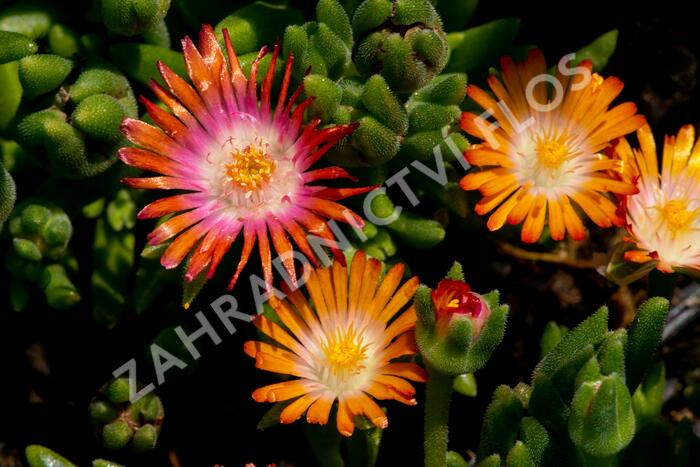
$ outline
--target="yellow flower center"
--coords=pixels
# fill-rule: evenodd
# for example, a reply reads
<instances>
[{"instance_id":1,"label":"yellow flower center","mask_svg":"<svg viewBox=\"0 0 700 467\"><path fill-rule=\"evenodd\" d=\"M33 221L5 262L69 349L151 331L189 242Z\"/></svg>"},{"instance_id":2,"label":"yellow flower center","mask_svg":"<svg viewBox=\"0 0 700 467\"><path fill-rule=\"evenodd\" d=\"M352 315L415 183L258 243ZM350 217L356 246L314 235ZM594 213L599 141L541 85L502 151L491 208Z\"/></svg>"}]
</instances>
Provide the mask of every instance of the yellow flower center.
<instances>
[{"instance_id":1,"label":"yellow flower center","mask_svg":"<svg viewBox=\"0 0 700 467\"><path fill-rule=\"evenodd\" d=\"M695 218L696 212L688 210L685 202L681 200L671 200L664 205L661 209L661 214L669 229L674 233L688 229L693 219Z\"/></svg>"},{"instance_id":2,"label":"yellow flower center","mask_svg":"<svg viewBox=\"0 0 700 467\"><path fill-rule=\"evenodd\" d=\"M277 166L277 164L261 146L248 145L241 150L236 150L231 153L232 162L226 166L226 174L230 181L235 185L246 191L248 195L263 186L269 181Z\"/></svg>"},{"instance_id":3,"label":"yellow flower center","mask_svg":"<svg viewBox=\"0 0 700 467\"><path fill-rule=\"evenodd\" d=\"M363 362L366 360L366 347L363 343L363 339L357 335L354 330L344 333L338 330L335 336L330 337L323 349L331 373L336 374L351 374L356 373L364 368Z\"/></svg>"},{"instance_id":4,"label":"yellow flower center","mask_svg":"<svg viewBox=\"0 0 700 467\"><path fill-rule=\"evenodd\" d=\"M558 140L552 139L546 139L538 143L535 150L539 162L543 166L549 169L558 169L566 159L569 154L569 148Z\"/></svg>"}]
</instances>

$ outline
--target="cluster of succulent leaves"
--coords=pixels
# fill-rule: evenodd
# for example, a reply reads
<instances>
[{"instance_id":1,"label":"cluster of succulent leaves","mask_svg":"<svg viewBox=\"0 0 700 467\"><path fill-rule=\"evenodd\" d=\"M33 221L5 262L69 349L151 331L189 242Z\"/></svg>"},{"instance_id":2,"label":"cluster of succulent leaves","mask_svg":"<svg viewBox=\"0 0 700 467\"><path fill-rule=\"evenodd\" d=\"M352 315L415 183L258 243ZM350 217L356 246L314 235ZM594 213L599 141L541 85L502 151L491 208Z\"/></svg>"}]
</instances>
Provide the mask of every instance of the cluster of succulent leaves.
<instances>
[{"instance_id":1,"label":"cluster of succulent leaves","mask_svg":"<svg viewBox=\"0 0 700 467\"><path fill-rule=\"evenodd\" d=\"M247 71L261 47L280 39L285 57L294 54L293 77L314 100L307 116L320 118L324 125L358 122L359 128L327 155L331 162L348 168L366 184L379 184L417 160L439 173L434 163L443 164L448 183L443 187L413 170L406 176L422 205L413 212L405 207L387 226L365 225L366 241L356 243L372 257L395 262L402 246L432 248L443 240L448 221L470 226L470 201L457 184L465 169L455 157L470 145L458 128L460 112L469 108L464 96L467 80L481 82L502 54L521 55L529 46L516 44L520 21L510 18L467 28L477 0L320 0L310 12L306 2L161 0L94 0L84 12L66 11L48 0L0 0L0 249L5 255L11 308L20 311L43 305L61 311L82 304L92 311L95 322L107 328L115 327L129 313L143 314L180 284L178 272L163 270L158 261L164 247L143 247L134 232L136 206L143 204L140 193L123 189L117 181L133 170L116 163L115 151L126 143L118 128L123 118L140 116L135 98L157 74L155 62L160 59L182 76L187 76L181 53L172 49L170 40L207 22L229 30L243 68ZM537 465L550 458L582 462L636 455L626 447L659 431L660 391L664 381L663 366L651 362L666 304L647 302L630 330L607 331L607 311L602 310L568 334L552 324L545 337L546 354L534 374L532 384L498 388L485 418L478 458L481 465ZM89 408L97 436L107 449L141 451L155 446L163 418L162 404L154 395L129 404L123 379L106 385ZM422 344L435 358L431 365L449 364L457 392L474 394L473 371L483 366L502 336L506 313L493 293L485 297L500 320L464 358L449 358L450 349L433 339L429 312L419 314ZM368 426L349 441L358 465L373 465L382 432ZM599 70L615 49L616 32L611 31L580 51L578 58L590 58ZM43 446L29 446L26 455L30 466L74 465ZM407 206L406 200L386 193L373 198L372 209L378 218L390 218L398 205ZM159 344L180 356L170 327L155 339ZM313 432L319 450L342 441ZM189 306L202 284L186 286L182 303ZM91 246L91 255L79 255L74 238ZM471 340L471 329L455 330L455 341ZM88 274L87 290L79 290L77 277ZM460 455L449 454L451 465L464 465ZM93 466L117 466L109 461L95 460ZM270 56L262 60L261 80ZM166 299L160 306L178 307Z\"/></svg>"},{"instance_id":2,"label":"cluster of succulent leaves","mask_svg":"<svg viewBox=\"0 0 700 467\"><path fill-rule=\"evenodd\" d=\"M665 382L664 364L655 358L668 312L668 300L656 296L641 305L634 320L628 329L608 330L608 308L603 307L571 331L550 322L541 339L542 359L535 369L530 384L521 383L512 388L504 385L497 388L484 418L477 458L478 466L597 465L647 465L660 452L670 452L662 447L666 436L658 434L673 428L662 428L661 412ZM661 460L662 465L678 465L676 457ZM669 456L682 456L677 451L671 450Z\"/></svg>"}]
</instances>

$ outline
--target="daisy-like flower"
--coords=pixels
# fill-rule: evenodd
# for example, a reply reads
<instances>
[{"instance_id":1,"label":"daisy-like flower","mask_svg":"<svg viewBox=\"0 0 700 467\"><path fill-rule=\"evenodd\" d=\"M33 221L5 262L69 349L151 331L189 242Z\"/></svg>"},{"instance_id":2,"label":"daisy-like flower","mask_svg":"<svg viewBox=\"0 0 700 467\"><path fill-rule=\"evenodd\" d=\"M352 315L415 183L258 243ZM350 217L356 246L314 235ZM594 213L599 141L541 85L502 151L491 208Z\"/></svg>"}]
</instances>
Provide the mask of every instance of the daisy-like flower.
<instances>
[{"instance_id":1,"label":"daisy-like flower","mask_svg":"<svg viewBox=\"0 0 700 467\"><path fill-rule=\"evenodd\" d=\"M281 321L282 326L261 315L253 321L259 330L277 343L273 344L256 341L245 342L244 351L255 360L257 368L298 378L259 388L252 393L257 402L278 402L293 399L280 414L281 423L293 423L305 413L308 423L326 424L332 407L337 399L337 429L343 436L350 436L354 431L354 416L366 416L376 427L385 428L389 420L374 399L391 399L415 406L415 389L407 380L422 382L426 381L426 373L418 364L393 360L417 353L413 330L416 318L413 306L400 312L412 298L418 284L416 276L399 286L405 269L402 265L394 265L381 280L381 263L359 252L354 255L349 271L337 261L329 268L312 270L306 285L311 303L299 289L291 290L285 286L286 300L271 299L270 303Z\"/></svg>"},{"instance_id":2,"label":"daisy-like flower","mask_svg":"<svg viewBox=\"0 0 700 467\"><path fill-rule=\"evenodd\" d=\"M354 178L340 167L311 168L334 144L354 130L356 125L342 125L320 129L320 120L314 119L304 126L302 118L312 99L294 105L302 91L300 86L287 100L294 57L288 56L276 105L270 102L279 46L275 46L259 95L256 82L259 63L268 51L264 47L251 67L250 80L242 71L227 31L223 31L227 60L210 26L202 26L198 50L188 36L182 42L185 61L192 86L161 62L156 63L168 90L153 81L149 84L155 94L171 111L165 111L142 96L141 101L157 127L138 120L126 119L122 125L123 134L137 147L122 148L118 155L124 163L161 175L153 177L124 179L124 183L134 188L149 189L182 190L187 192L160 199L146 206L137 216L142 219L173 215L149 234L149 244L154 245L173 240L160 259L165 268L175 268L190 254L185 276L190 281L206 270L210 278L237 237L244 237L241 258L230 284L232 288L246 263L257 240L266 283L272 283L270 238L291 277L295 278L290 236L301 251L315 263L316 259L306 237L308 232L332 244L335 238L326 222L330 219L362 225L361 218L334 201L368 191L373 188L328 188L310 183L325 179ZM335 248L336 257L342 259L342 254Z\"/></svg>"},{"instance_id":3,"label":"daisy-like flower","mask_svg":"<svg viewBox=\"0 0 700 467\"><path fill-rule=\"evenodd\" d=\"M607 193L632 194L636 192L632 184L617 179L614 172L620 170L619 163L600 152L615 139L641 127L645 122L633 103L624 103L609 109L610 104L621 92L624 83L614 77L603 78L591 71L591 61L584 61L576 68L567 68L560 64L555 75L548 75L543 55L539 50L532 50L524 62L516 64L508 57L503 58L501 78L489 76L488 83L496 98L476 86L469 85L467 91L470 98L493 115L499 128L473 113L463 113L461 125L466 132L487 142L473 146L464 154L469 163L484 169L471 171L460 181L464 190L479 189L483 197L474 208L479 215L493 211L486 224L491 231L501 228L507 222L513 225L523 223L521 239L529 244L538 240L547 221L552 239L563 240L567 231L576 241L585 238L585 228L575 206L580 207L600 228L623 224L623 220ZM554 84L550 97L545 79Z\"/></svg>"},{"instance_id":4,"label":"daisy-like flower","mask_svg":"<svg viewBox=\"0 0 700 467\"><path fill-rule=\"evenodd\" d=\"M694 127L690 125L683 126L675 137L667 136L664 141L662 168L659 174L657 153L653 135L649 126L645 125L637 133L640 149L632 149L626 139L622 138L615 147L615 153L624 163L623 179L637 183L639 193L623 198L623 207L630 239L637 247L625 253L625 260L638 263L656 262L657 269L669 273L677 269L686 269L700 274L700 141L696 142Z\"/></svg>"}]
</instances>

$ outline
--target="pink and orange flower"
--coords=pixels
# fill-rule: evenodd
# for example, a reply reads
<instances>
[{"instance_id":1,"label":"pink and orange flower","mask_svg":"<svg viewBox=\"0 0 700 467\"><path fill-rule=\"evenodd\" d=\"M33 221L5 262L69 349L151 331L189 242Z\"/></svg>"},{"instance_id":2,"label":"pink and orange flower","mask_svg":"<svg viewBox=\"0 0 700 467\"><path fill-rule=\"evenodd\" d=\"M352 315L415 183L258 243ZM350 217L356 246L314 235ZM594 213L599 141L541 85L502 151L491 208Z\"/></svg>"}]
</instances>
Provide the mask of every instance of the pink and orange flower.
<instances>
[{"instance_id":1,"label":"pink and orange flower","mask_svg":"<svg viewBox=\"0 0 700 467\"><path fill-rule=\"evenodd\" d=\"M167 89L152 81L150 86L156 96L170 109L169 113L142 96L141 101L156 126L134 119L126 119L122 125L123 134L136 146L121 149L118 156L124 163L160 175L151 177L125 179L124 183L133 188L186 191L150 203L137 216L142 219L170 216L149 235L149 245L171 242L160 259L164 268L175 268L188 257L185 278L190 281L205 271L210 278L236 239L243 238L241 258L229 285L233 288L257 241L266 283L272 283L271 246L279 253L290 276L296 278L290 237L307 257L316 264L316 258L305 236L310 233L332 244L335 238L328 225L329 219L362 225L362 219L335 201L369 191L372 187L350 188L330 188L313 183L323 180L355 179L340 167L310 168L336 143L356 129L354 124L321 128L317 118L304 125L304 113L313 100L309 98L295 105L302 91L301 86L287 99L290 86L293 57L287 59L277 102L273 106L271 93L280 46L274 47L270 64L258 95L257 75L260 61L268 51L264 47L252 65L249 79L245 75L234 51L228 32L223 31L226 54L222 52L211 26L202 26L198 50L188 36L182 42L185 61L192 86L160 61L157 65ZM333 248L337 259L344 260L337 248Z\"/></svg>"},{"instance_id":2,"label":"pink and orange flower","mask_svg":"<svg viewBox=\"0 0 700 467\"><path fill-rule=\"evenodd\" d=\"M253 398L259 402L273 402L292 401L280 412L281 423L293 423L305 413L307 422L324 425L328 422L332 408L337 401L337 429L344 437L353 434L355 416L364 416L380 429L388 425L388 417L374 400L393 400L415 406L415 388L407 381L426 382L426 371L415 363L394 360L417 354L414 332L416 314L412 305L402 311L412 298L418 285L418 279L414 277L400 285L405 269L400 263L394 266L381 278L382 263L356 252L349 269L335 261L332 267L313 270L306 283L310 301L300 289L292 290L283 284L286 299L271 298L270 303L281 325L262 315L253 320L257 328L275 342L248 341L243 348L254 360L257 368L297 378L265 386L253 391Z\"/></svg>"},{"instance_id":3,"label":"pink and orange flower","mask_svg":"<svg viewBox=\"0 0 700 467\"><path fill-rule=\"evenodd\" d=\"M568 232L573 239L579 240L585 238L585 228L577 210L576 205L601 228L625 223L609 193L628 195L637 192L633 184L617 179L615 172L620 172L620 162L605 155L603 151L614 140L641 127L645 121L632 102L608 108L621 91L624 83L614 77L603 78L592 71L591 61L584 61L576 68L558 69L555 75L548 78L560 90L559 101L548 94L547 87L539 77L548 74L544 58L540 50L532 50L524 62L516 64L506 56L501 61L501 78L493 75L487 79L495 98L475 85L468 85L467 95L484 109L492 113L498 125L492 132L482 116L467 112L462 115L462 128L468 133L486 142L470 147L464 154L469 163L482 169L472 171L461 180L463 190L479 190L483 196L474 209L479 215L492 212L486 225L491 231L500 229L506 222L513 225L523 224L521 238L525 243L537 242L547 223L553 240L563 240Z\"/></svg>"},{"instance_id":4,"label":"pink and orange flower","mask_svg":"<svg viewBox=\"0 0 700 467\"><path fill-rule=\"evenodd\" d=\"M646 125L636 132L640 147L634 150L626 139L621 139L615 147L615 153L624 164L623 178L631 183L636 183L640 193L623 197L623 210L629 235L628 241L633 243L637 248L625 252L625 260L637 263L647 263L666 273L683 270L700 275L700 139L696 143L694 126L689 125L683 126L676 136L665 137L660 173L656 146L650 127Z\"/></svg>"}]
</instances>

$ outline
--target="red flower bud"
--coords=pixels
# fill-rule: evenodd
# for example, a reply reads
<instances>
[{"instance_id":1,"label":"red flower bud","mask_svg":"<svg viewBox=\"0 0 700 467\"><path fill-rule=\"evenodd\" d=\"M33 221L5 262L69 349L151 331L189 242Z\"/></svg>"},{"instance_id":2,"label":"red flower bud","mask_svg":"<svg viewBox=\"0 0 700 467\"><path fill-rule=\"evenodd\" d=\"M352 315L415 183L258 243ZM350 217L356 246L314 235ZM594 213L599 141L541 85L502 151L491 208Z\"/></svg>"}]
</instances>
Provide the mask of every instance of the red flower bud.
<instances>
[{"instance_id":1,"label":"red flower bud","mask_svg":"<svg viewBox=\"0 0 700 467\"><path fill-rule=\"evenodd\" d=\"M461 316L466 316L472 320L473 337L475 338L479 335L484 324L490 313L488 306L479 294L472 292L468 284L464 282L448 279L444 279L438 283L437 287L432 293L432 298L436 313L436 320L440 326L448 324L454 317Z\"/></svg>"}]
</instances>

